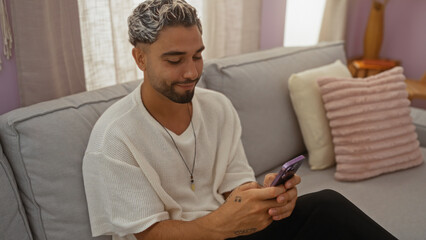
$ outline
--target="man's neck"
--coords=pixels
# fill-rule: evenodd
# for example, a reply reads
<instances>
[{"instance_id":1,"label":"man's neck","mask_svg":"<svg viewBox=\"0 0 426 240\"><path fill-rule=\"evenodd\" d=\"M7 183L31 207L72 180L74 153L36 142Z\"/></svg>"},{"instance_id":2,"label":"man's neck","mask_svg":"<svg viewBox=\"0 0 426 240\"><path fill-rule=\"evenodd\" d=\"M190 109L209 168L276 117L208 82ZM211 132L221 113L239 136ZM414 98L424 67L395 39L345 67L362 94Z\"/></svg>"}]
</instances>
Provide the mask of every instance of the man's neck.
<instances>
[{"instance_id":1,"label":"man's neck","mask_svg":"<svg viewBox=\"0 0 426 240\"><path fill-rule=\"evenodd\" d=\"M145 107L148 111L158 122L169 130L173 132L178 135L182 134L188 127L190 123L192 114L192 103L182 104L174 102L169 99L156 91L148 84L144 82L141 87L141 93L142 101Z\"/></svg>"}]
</instances>

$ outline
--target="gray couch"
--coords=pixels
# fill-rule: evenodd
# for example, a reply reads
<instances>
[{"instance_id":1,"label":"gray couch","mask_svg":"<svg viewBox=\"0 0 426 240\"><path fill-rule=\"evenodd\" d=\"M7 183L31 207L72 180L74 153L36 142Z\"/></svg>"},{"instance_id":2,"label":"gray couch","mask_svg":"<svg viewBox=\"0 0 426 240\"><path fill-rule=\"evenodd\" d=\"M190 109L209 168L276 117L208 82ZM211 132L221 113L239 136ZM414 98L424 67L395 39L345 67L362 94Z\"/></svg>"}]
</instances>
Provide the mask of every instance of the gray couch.
<instances>
[{"instance_id":1,"label":"gray couch","mask_svg":"<svg viewBox=\"0 0 426 240\"><path fill-rule=\"evenodd\" d=\"M0 239L5 240L25 239L76 240L92 239L91 235L81 172L82 159L91 130L96 121L106 108L135 88L139 82L132 82L120 85L78 94L16 110L0 116L0 217ZM204 74L199 86L219 91L229 97L239 113L243 129L242 140L250 163L254 169L259 180L263 179L264 173L277 170L280 165L291 157L306 151L288 93L287 80L292 73L298 72L331 63L338 59L346 62L342 43L331 43L308 48L280 48L205 62ZM321 171L311 171L305 162L298 174L303 178L298 190L302 194L327 188L337 190L347 197L374 219L400 239L426 239L426 205L423 200L426 196L426 168L424 164L415 168L385 175L359 182L338 182L333 178L334 168ZM426 111L412 108L412 114L424 155L426 157ZM111 239L104 236L96 239Z\"/></svg>"}]
</instances>

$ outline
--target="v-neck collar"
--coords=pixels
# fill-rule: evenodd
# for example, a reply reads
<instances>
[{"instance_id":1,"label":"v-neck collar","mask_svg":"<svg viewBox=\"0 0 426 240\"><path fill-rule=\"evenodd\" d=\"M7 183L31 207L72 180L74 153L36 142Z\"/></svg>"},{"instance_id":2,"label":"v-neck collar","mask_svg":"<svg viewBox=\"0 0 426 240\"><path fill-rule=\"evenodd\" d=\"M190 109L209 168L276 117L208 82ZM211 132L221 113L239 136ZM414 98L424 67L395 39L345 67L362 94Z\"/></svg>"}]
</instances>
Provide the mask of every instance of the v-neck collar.
<instances>
[{"instance_id":1,"label":"v-neck collar","mask_svg":"<svg viewBox=\"0 0 426 240\"><path fill-rule=\"evenodd\" d=\"M192 136L192 128L191 123L192 122L193 125L196 120L196 116L198 115L198 108L197 93L196 95L197 86L194 90L194 95L191 101L192 105L192 110L191 122L190 122L184 132L183 132L179 135L167 128L161 125L149 112L144 105L142 100L141 89L142 83L137 87L139 88L135 89L134 99L141 107L142 111L144 111L150 120L152 122L160 128L166 128L166 129L173 137L180 138L184 138L187 136ZM195 125L194 128L195 130Z\"/></svg>"}]
</instances>

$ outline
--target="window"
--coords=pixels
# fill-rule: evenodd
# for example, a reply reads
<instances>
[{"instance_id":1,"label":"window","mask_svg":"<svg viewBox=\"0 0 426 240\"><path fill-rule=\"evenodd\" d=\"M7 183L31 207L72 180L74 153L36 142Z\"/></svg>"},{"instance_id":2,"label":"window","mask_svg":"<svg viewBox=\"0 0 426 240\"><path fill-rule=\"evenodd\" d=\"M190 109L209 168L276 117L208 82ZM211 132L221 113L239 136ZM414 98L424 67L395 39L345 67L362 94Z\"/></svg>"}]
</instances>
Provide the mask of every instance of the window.
<instances>
[{"instance_id":1,"label":"window","mask_svg":"<svg viewBox=\"0 0 426 240\"><path fill-rule=\"evenodd\" d=\"M325 5L326 0L287 0L285 20L284 39L284 46L305 46L314 45L318 43L318 39L322 21Z\"/></svg>"}]
</instances>

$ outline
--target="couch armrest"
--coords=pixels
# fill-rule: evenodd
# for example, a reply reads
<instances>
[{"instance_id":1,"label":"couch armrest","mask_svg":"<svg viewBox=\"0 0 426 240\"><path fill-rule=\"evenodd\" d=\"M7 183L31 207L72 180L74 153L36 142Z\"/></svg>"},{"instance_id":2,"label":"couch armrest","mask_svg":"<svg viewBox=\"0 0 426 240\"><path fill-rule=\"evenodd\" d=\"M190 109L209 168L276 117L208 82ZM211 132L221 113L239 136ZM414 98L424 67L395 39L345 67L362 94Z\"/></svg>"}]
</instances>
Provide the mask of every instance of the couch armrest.
<instances>
[{"instance_id":1,"label":"couch armrest","mask_svg":"<svg viewBox=\"0 0 426 240\"><path fill-rule=\"evenodd\" d=\"M418 139L420 143L421 146L426 147L426 110L412 107L414 108L411 108L411 116L413 119L413 124L415 125L417 134L418 134Z\"/></svg>"}]
</instances>

